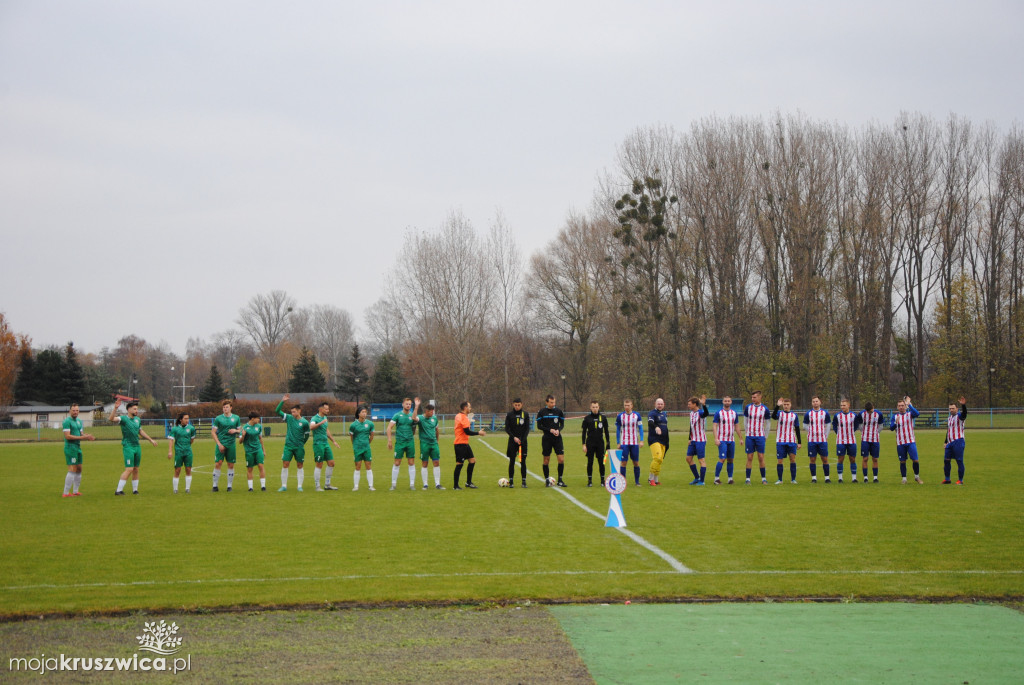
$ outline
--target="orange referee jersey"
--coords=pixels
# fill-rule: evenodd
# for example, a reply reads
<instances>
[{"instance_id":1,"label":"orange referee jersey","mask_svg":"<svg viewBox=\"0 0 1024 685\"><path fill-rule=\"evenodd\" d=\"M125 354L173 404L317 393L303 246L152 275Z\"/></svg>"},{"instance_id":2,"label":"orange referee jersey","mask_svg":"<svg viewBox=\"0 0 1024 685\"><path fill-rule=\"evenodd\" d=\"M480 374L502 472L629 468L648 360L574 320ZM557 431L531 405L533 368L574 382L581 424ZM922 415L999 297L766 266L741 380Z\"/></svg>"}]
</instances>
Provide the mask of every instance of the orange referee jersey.
<instances>
[{"instance_id":1,"label":"orange referee jersey","mask_svg":"<svg viewBox=\"0 0 1024 685\"><path fill-rule=\"evenodd\" d=\"M466 432L470 427L471 423L469 418L465 413L460 413L456 415L454 422L454 445L468 444L469 440L469 437Z\"/></svg>"}]
</instances>

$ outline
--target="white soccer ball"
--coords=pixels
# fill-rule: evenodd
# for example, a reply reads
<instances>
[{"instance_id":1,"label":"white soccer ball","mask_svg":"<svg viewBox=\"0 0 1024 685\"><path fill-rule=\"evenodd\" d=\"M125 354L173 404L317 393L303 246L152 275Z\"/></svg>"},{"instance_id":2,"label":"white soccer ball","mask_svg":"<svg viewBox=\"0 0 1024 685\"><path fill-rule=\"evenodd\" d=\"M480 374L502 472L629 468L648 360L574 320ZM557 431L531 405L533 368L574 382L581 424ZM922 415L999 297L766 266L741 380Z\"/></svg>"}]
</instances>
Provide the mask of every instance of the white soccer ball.
<instances>
[{"instance_id":1,"label":"white soccer ball","mask_svg":"<svg viewBox=\"0 0 1024 685\"><path fill-rule=\"evenodd\" d=\"M507 478L503 477L498 479L498 483L499 487L505 488L509 486L509 481Z\"/></svg>"},{"instance_id":2,"label":"white soccer ball","mask_svg":"<svg viewBox=\"0 0 1024 685\"><path fill-rule=\"evenodd\" d=\"M557 482L556 478L552 477L554 476L549 476L547 479L547 484L550 486L556 486Z\"/></svg>"}]
</instances>

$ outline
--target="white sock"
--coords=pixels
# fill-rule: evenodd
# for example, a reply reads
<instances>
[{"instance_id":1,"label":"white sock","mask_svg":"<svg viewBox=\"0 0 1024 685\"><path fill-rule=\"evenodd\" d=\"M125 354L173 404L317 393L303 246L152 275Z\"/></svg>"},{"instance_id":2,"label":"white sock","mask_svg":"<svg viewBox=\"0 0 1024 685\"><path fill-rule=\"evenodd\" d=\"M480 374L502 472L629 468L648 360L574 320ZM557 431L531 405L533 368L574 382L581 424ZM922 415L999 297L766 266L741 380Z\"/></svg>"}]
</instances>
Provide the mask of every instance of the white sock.
<instances>
[{"instance_id":1,"label":"white sock","mask_svg":"<svg viewBox=\"0 0 1024 685\"><path fill-rule=\"evenodd\" d=\"M65 483L63 494L69 494L74 484L74 478L75 474L72 472L66 472Z\"/></svg>"},{"instance_id":2,"label":"white sock","mask_svg":"<svg viewBox=\"0 0 1024 685\"><path fill-rule=\"evenodd\" d=\"M247 480L248 486L249 490L253 489L253 481L251 478Z\"/></svg>"},{"instance_id":3,"label":"white sock","mask_svg":"<svg viewBox=\"0 0 1024 685\"><path fill-rule=\"evenodd\" d=\"M422 466L421 469L422 482L424 487L429 486L428 475L428 469L426 466Z\"/></svg>"},{"instance_id":4,"label":"white sock","mask_svg":"<svg viewBox=\"0 0 1024 685\"><path fill-rule=\"evenodd\" d=\"M368 485L369 487L373 487L373 473L371 470L367 470L367 479Z\"/></svg>"},{"instance_id":5,"label":"white sock","mask_svg":"<svg viewBox=\"0 0 1024 685\"><path fill-rule=\"evenodd\" d=\"M122 479L123 480L119 480L116 492L123 492L125 486L127 481Z\"/></svg>"},{"instance_id":6,"label":"white sock","mask_svg":"<svg viewBox=\"0 0 1024 685\"><path fill-rule=\"evenodd\" d=\"M233 487L234 469L229 469L227 475L227 486L229 489Z\"/></svg>"},{"instance_id":7,"label":"white sock","mask_svg":"<svg viewBox=\"0 0 1024 685\"><path fill-rule=\"evenodd\" d=\"M358 489L360 484L361 476L361 471L355 470L353 473L353 478L354 488Z\"/></svg>"},{"instance_id":8,"label":"white sock","mask_svg":"<svg viewBox=\"0 0 1024 685\"><path fill-rule=\"evenodd\" d=\"M179 485L179 481L180 481L179 477L172 477L172 486L173 492L177 493Z\"/></svg>"},{"instance_id":9,"label":"white sock","mask_svg":"<svg viewBox=\"0 0 1024 685\"><path fill-rule=\"evenodd\" d=\"M287 487L287 484L289 476L289 470L287 467L283 467L281 475L281 481L282 487Z\"/></svg>"},{"instance_id":10,"label":"white sock","mask_svg":"<svg viewBox=\"0 0 1024 685\"><path fill-rule=\"evenodd\" d=\"M439 465L433 467L434 479L435 485L441 485L441 469Z\"/></svg>"},{"instance_id":11,"label":"white sock","mask_svg":"<svg viewBox=\"0 0 1024 685\"><path fill-rule=\"evenodd\" d=\"M415 465L413 464L408 466L409 479L410 483L410 487L415 487L416 481L416 474Z\"/></svg>"},{"instance_id":12,"label":"white sock","mask_svg":"<svg viewBox=\"0 0 1024 685\"><path fill-rule=\"evenodd\" d=\"M400 467L396 465L397 466L393 466L392 473L392 479L391 484L393 488L397 486L397 480L399 475Z\"/></svg>"},{"instance_id":13,"label":"white sock","mask_svg":"<svg viewBox=\"0 0 1024 685\"><path fill-rule=\"evenodd\" d=\"M261 489L265 489L266 485L266 478L261 476L260 481Z\"/></svg>"},{"instance_id":14,"label":"white sock","mask_svg":"<svg viewBox=\"0 0 1024 685\"><path fill-rule=\"evenodd\" d=\"M138 486L139 482L137 479L133 479L132 482L132 486L133 492L139 491L138 490Z\"/></svg>"},{"instance_id":15,"label":"white sock","mask_svg":"<svg viewBox=\"0 0 1024 685\"><path fill-rule=\"evenodd\" d=\"M82 474L81 472L76 472L74 475L74 483L73 492L78 493L80 489Z\"/></svg>"},{"instance_id":16,"label":"white sock","mask_svg":"<svg viewBox=\"0 0 1024 685\"><path fill-rule=\"evenodd\" d=\"M186 475L185 482L186 491L190 490L192 480L192 476L190 475Z\"/></svg>"},{"instance_id":17,"label":"white sock","mask_svg":"<svg viewBox=\"0 0 1024 685\"><path fill-rule=\"evenodd\" d=\"M219 469L213 471L213 487L217 489L220 477L221 473Z\"/></svg>"},{"instance_id":18,"label":"white sock","mask_svg":"<svg viewBox=\"0 0 1024 685\"><path fill-rule=\"evenodd\" d=\"M304 469L297 469L297 487L302 489L304 480Z\"/></svg>"},{"instance_id":19,"label":"white sock","mask_svg":"<svg viewBox=\"0 0 1024 685\"><path fill-rule=\"evenodd\" d=\"M324 470L324 476L325 480L324 481L326 486L330 486L334 467L327 465Z\"/></svg>"},{"instance_id":20,"label":"white sock","mask_svg":"<svg viewBox=\"0 0 1024 685\"><path fill-rule=\"evenodd\" d=\"M321 466L317 465L314 470L314 482L316 487L319 488L320 486L320 482Z\"/></svg>"}]
</instances>

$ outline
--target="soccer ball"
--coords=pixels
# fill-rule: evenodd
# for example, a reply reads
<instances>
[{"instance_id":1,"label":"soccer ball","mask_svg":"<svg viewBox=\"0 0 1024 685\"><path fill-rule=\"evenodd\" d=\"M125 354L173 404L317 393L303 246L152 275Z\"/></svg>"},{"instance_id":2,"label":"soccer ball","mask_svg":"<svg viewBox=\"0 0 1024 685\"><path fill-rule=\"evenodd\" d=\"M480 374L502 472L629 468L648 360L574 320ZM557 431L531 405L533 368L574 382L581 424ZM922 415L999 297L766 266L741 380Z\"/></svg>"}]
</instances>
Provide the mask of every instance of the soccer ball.
<instances>
[{"instance_id":1,"label":"soccer ball","mask_svg":"<svg viewBox=\"0 0 1024 685\"><path fill-rule=\"evenodd\" d=\"M553 476L549 476L547 479L547 484L552 487L556 485L557 481Z\"/></svg>"},{"instance_id":2,"label":"soccer ball","mask_svg":"<svg viewBox=\"0 0 1024 685\"><path fill-rule=\"evenodd\" d=\"M509 481L507 478L503 477L498 479L498 486L504 488L509 486Z\"/></svg>"}]
</instances>

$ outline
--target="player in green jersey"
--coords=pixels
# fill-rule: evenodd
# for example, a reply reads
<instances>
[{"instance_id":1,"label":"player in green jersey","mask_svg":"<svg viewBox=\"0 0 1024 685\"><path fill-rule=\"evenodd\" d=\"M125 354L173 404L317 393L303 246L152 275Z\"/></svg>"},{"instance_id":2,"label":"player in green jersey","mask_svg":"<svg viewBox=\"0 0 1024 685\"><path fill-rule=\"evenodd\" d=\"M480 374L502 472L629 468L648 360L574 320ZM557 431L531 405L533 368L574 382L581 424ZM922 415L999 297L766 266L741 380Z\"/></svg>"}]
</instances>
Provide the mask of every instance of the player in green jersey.
<instances>
[{"instance_id":1,"label":"player in green jersey","mask_svg":"<svg viewBox=\"0 0 1024 685\"><path fill-rule=\"evenodd\" d=\"M439 420L435 413L435 405L427 404L422 415L414 418L417 423L420 441L420 454L423 489L428 489L428 461L433 461L433 469L435 489L440 490L446 489L441 483L441 471L439 463L440 456L438 443L439 433Z\"/></svg>"},{"instance_id":2,"label":"player in green jersey","mask_svg":"<svg viewBox=\"0 0 1024 685\"><path fill-rule=\"evenodd\" d=\"M334 456L329 445L328 441L340 450L340 446L329 431L327 415L331 405L325 401L318 406L318 413L310 419L310 429L313 439L313 450L315 463L314 474L315 490L321 491L320 482L321 465L323 465L324 477L324 485L323 490L338 490L331 482L334 466Z\"/></svg>"},{"instance_id":3,"label":"player in green jersey","mask_svg":"<svg viewBox=\"0 0 1024 685\"><path fill-rule=\"evenodd\" d=\"M354 453L354 462L353 491L358 491L361 477L361 464L365 462L368 487L369 491L374 491L373 482L371 443L374 436L374 424L367 419L368 410L364 405L357 408L356 418L351 425L349 431Z\"/></svg>"},{"instance_id":4,"label":"player in green jersey","mask_svg":"<svg viewBox=\"0 0 1024 685\"><path fill-rule=\"evenodd\" d=\"M243 426L238 439L239 443L243 444L245 454L247 471L248 491L253 493L253 469L257 466L260 476L261 491L266 491L266 482L264 462L265 458L265 451L262 436L263 430L260 420L260 413L252 410L248 415L248 422Z\"/></svg>"},{"instance_id":5,"label":"player in green jersey","mask_svg":"<svg viewBox=\"0 0 1024 685\"><path fill-rule=\"evenodd\" d=\"M69 417L65 419L62 425L64 437L64 453L68 469L65 478L63 497L81 496L80 489L83 456L80 441L95 441L94 435L82 433L83 422L78 418L80 410L78 403L72 403L69 408Z\"/></svg>"},{"instance_id":6,"label":"player in green jersey","mask_svg":"<svg viewBox=\"0 0 1024 685\"><path fill-rule=\"evenodd\" d=\"M124 488L130 476L132 482L133 494L138 494L139 472L139 467L141 460L141 448L138 441L140 436L149 441L155 447L158 443L141 429L141 420L138 416L138 402L133 401L126 404L126 416L118 416L117 411L120 407L121 402L117 399L108 419L111 422L119 424L122 432L122 447L125 469L121 474L115 495L124 495Z\"/></svg>"},{"instance_id":7,"label":"player in green jersey","mask_svg":"<svg viewBox=\"0 0 1024 685\"><path fill-rule=\"evenodd\" d=\"M415 468L415 454L414 437L415 421L420 403L417 397L415 403L415 408L413 408L413 402L409 397L402 400L403 410L393 415L386 428L386 434L389 451L394 449L394 466L393 464L391 490L396 490L401 463L403 456L407 459L410 490L415 490L416 475ZM397 425L394 440L392 433Z\"/></svg>"},{"instance_id":8,"label":"player in green jersey","mask_svg":"<svg viewBox=\"0 0 1024 685\"><path fill-rule=\"evenodd\" d=\"M233 413L231 400L223 400L222 405L222 414L214 418L211 424L211 434L216 444L212 492L218 492L218 486L221 474L221 467L223 462L227 462L227 492L232 490L236 457L236 447L235 438L241 431L241 418Z\"/></svg>"},{"instance_id":9,"label":"player in green jersey","mask_svg":"<svg viewBox=\"0 0 1024 685\"><path fill-rule=\"evenodd\" d=\"M301 405L296 404L291 407L287 415L283 410L284 403L290 400L290 394L285 394L275 409L276 413L286 421L286 439L282 459L281 486L278 491L283 492L287 490L290 464L293 457L296 463L297 488L298 492L303 492L304 472L304 445L310 437L310 422L301 416Z\"/></svg>"},{"instance_id":10,"label":"player in green jersey","mask_svg":"<svg viewBox=\"0 0 1024 685\"><path fill-rule=\"evenodd\" d=\"M172 489L174 494L178 493L181 469L184 467L186 475L185 480L185 492L189 494L192 478L193 455L192 444L197 436L195 426L190 423L190 417L187 412L183 412L178 415L175 425L170 430L167 458L174 460L174 475L172 479Z\"/></svg>"}]
</instances>

